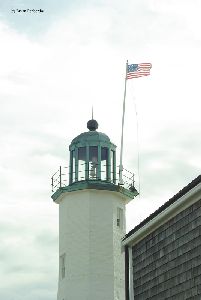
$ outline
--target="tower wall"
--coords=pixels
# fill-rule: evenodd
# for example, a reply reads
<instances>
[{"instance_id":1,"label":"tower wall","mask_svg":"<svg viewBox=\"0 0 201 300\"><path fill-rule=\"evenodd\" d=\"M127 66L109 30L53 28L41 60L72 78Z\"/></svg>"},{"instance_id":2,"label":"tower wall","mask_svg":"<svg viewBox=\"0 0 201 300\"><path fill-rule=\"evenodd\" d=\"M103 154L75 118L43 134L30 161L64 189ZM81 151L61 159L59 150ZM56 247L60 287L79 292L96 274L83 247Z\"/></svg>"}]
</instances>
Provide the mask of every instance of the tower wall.
<instances>
[{"instance_id":1,"label":"tower wall","mask_svg":"<svg viewBox=\"0 0 201 300\"><path fill-rule=\"evenodd\" d=\"M125 206L126 200L121 193L102 190L81 190L83 191L66 192L59 203L59 250L60 260L59 277L58 300L124 300L124 256L121 252L121 240L125 233ZM117 225L117 209L122 209L122 217L121 224ZM65 272L62 265L62 257L65 257ZM62 279L62 269L65 275Z\"/></svg>"}]
</instances>

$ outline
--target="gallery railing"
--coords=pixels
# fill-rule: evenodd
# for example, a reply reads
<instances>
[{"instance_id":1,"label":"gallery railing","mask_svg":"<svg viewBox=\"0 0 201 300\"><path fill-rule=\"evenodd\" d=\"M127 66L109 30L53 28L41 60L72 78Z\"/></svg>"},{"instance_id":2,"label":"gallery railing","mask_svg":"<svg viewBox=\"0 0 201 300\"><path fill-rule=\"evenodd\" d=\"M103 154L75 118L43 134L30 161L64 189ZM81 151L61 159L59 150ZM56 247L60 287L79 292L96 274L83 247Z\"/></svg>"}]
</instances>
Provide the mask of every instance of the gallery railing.
<instances>
[{"instance_id":1,"label":"gallery railing","mask_svg":"<svg viewBox=\"0 0 201 300\"><path fill-rule=\"evenodd\" d=\"M76 182L84 181L87 180L89 181L94 180L106 182L109 182L116 185L120 185L118 175L116 178L116 173L118 174L118 167L116 172L111 172L109 177L108 175L108 171L106 167L100 172L100 177L99 179L95 168L87 170L78 170L77 179L75 176L75 172L70 172L70 168L68 167L64 167L60 166L58 170L55 172L51 178L51 182L52 192L54 192L58 189L62 187L65 187ZM124 168L123 173L123 184L120 184L124 187L131 190L131 192L134 187L134 173L131 172ZM87 173L87 178L86 176Z\"/></svg>"}]
</instances>

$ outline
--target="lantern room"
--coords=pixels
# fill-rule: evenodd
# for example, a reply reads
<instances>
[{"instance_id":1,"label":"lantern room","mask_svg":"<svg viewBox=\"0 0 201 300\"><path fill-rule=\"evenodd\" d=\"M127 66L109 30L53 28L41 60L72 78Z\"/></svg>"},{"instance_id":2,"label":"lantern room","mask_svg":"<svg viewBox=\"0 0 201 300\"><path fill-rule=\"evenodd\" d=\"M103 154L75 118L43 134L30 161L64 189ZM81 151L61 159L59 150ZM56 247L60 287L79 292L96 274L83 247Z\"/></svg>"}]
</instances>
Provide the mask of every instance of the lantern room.
<instances>
[{"instance_id":1,"label":"lantern room","mask_svg":"<svg viewBox=\"0 0 201 300\"><path fill-rule=\"evenodd\" d=\"M121 180L120 183L118 166L116 166L116 146L111 142L109 137L105 134L97 131L98 127L97 120L92 119L87 122L87 127L89 131L82 133L73 139L69 147L69 165L62 166L55 172L51 178L51 183L53 195L52 196L53 200L59 203L59 200L63 193L87 189L106 190L120 192L127 196L131 199L138 194L138 193L134 186L134 174L124 168L123 171L123 184Z\"/></svg>"},{"instance_id":2,"label":"lantern room","mask_svg":"<svg viewBox=\"0 0 201 300\"><path fill-rule=\"evenodd\" d=\"M69 147L70 154L69 171L69 183L70 185L76 182L85 181L103 181L110 182L116 184L116 146L112 143L107 135L103 133L96 131L98 128L98 124L96 120L93 119L88 121L87 126L89 130L88 132L84 132L73 139Z\"/></svg>"}]
</instances>

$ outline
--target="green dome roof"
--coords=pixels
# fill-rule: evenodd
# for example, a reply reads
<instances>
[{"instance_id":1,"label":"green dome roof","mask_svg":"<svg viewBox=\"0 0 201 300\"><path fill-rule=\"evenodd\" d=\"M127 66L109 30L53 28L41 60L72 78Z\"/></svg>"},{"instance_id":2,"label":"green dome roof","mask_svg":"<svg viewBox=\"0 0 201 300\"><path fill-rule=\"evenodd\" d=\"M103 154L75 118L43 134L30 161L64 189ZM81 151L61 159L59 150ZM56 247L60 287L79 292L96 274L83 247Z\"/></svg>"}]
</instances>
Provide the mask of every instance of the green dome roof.
<instances>
[{"instance_id":1,"label":"green dome roof","mask_svg":"<svg viewBox=\"0 0 201 300\"><path fill-rule=\"evenodd\" d=\"M96 131L97 127L98 129L98 124L96 120L92 119L87 122L87 127L89 130L88 132L84 132L79 135L73 139L69 147L71 151L74 147L91 146L96 146L100 145L108 147L116 148L116 146L112 144L109 137L105 134L101 132Z\"/></svg>"},{"instance_id":2,"label":"green dome roof","mask_svg":"<svg viewBox=\"0 0 201 300\"><path fill-rule=\"evenodd\" d=\"M105 134L100 132L94 131L90 131L82 133L72 140L71 145L74 144L80 143L84 143L93 142L98 143L102 142L106 143L110 143L110 141L109 137Z\"/></svg>"}]
</instances>

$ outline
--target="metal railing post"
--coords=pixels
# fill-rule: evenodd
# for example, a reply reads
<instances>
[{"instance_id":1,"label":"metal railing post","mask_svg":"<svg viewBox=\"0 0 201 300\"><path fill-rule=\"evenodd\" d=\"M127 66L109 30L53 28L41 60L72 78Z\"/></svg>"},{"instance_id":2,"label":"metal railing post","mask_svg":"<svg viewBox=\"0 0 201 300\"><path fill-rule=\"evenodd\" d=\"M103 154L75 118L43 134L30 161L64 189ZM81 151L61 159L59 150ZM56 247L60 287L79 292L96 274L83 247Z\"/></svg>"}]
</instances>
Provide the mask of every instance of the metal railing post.
<instances>
[{"instance_id":1,"label":"metal railing post","mask_svg":"<svg viewBox=\"0 0 201 300\"><path fill-rule=\"evenodd\" d=\"M53 179L53 175L51 178L52 182L51 184L52 188L52 192L54 192L53 188L54 189Z\"/></svg>"},{"instance_id":2,"label":"metal railing post","mask_svg":"<svg viewBox=\"0 0 201 300\"><path fill-rule=\"evenodd\" d=\"M60 180L59 185L61 189L62 186L62 179L61 174L62 176L61 171L61 165L59 170L60 170L59 176Z\"/></svg>"}]
</instances>

